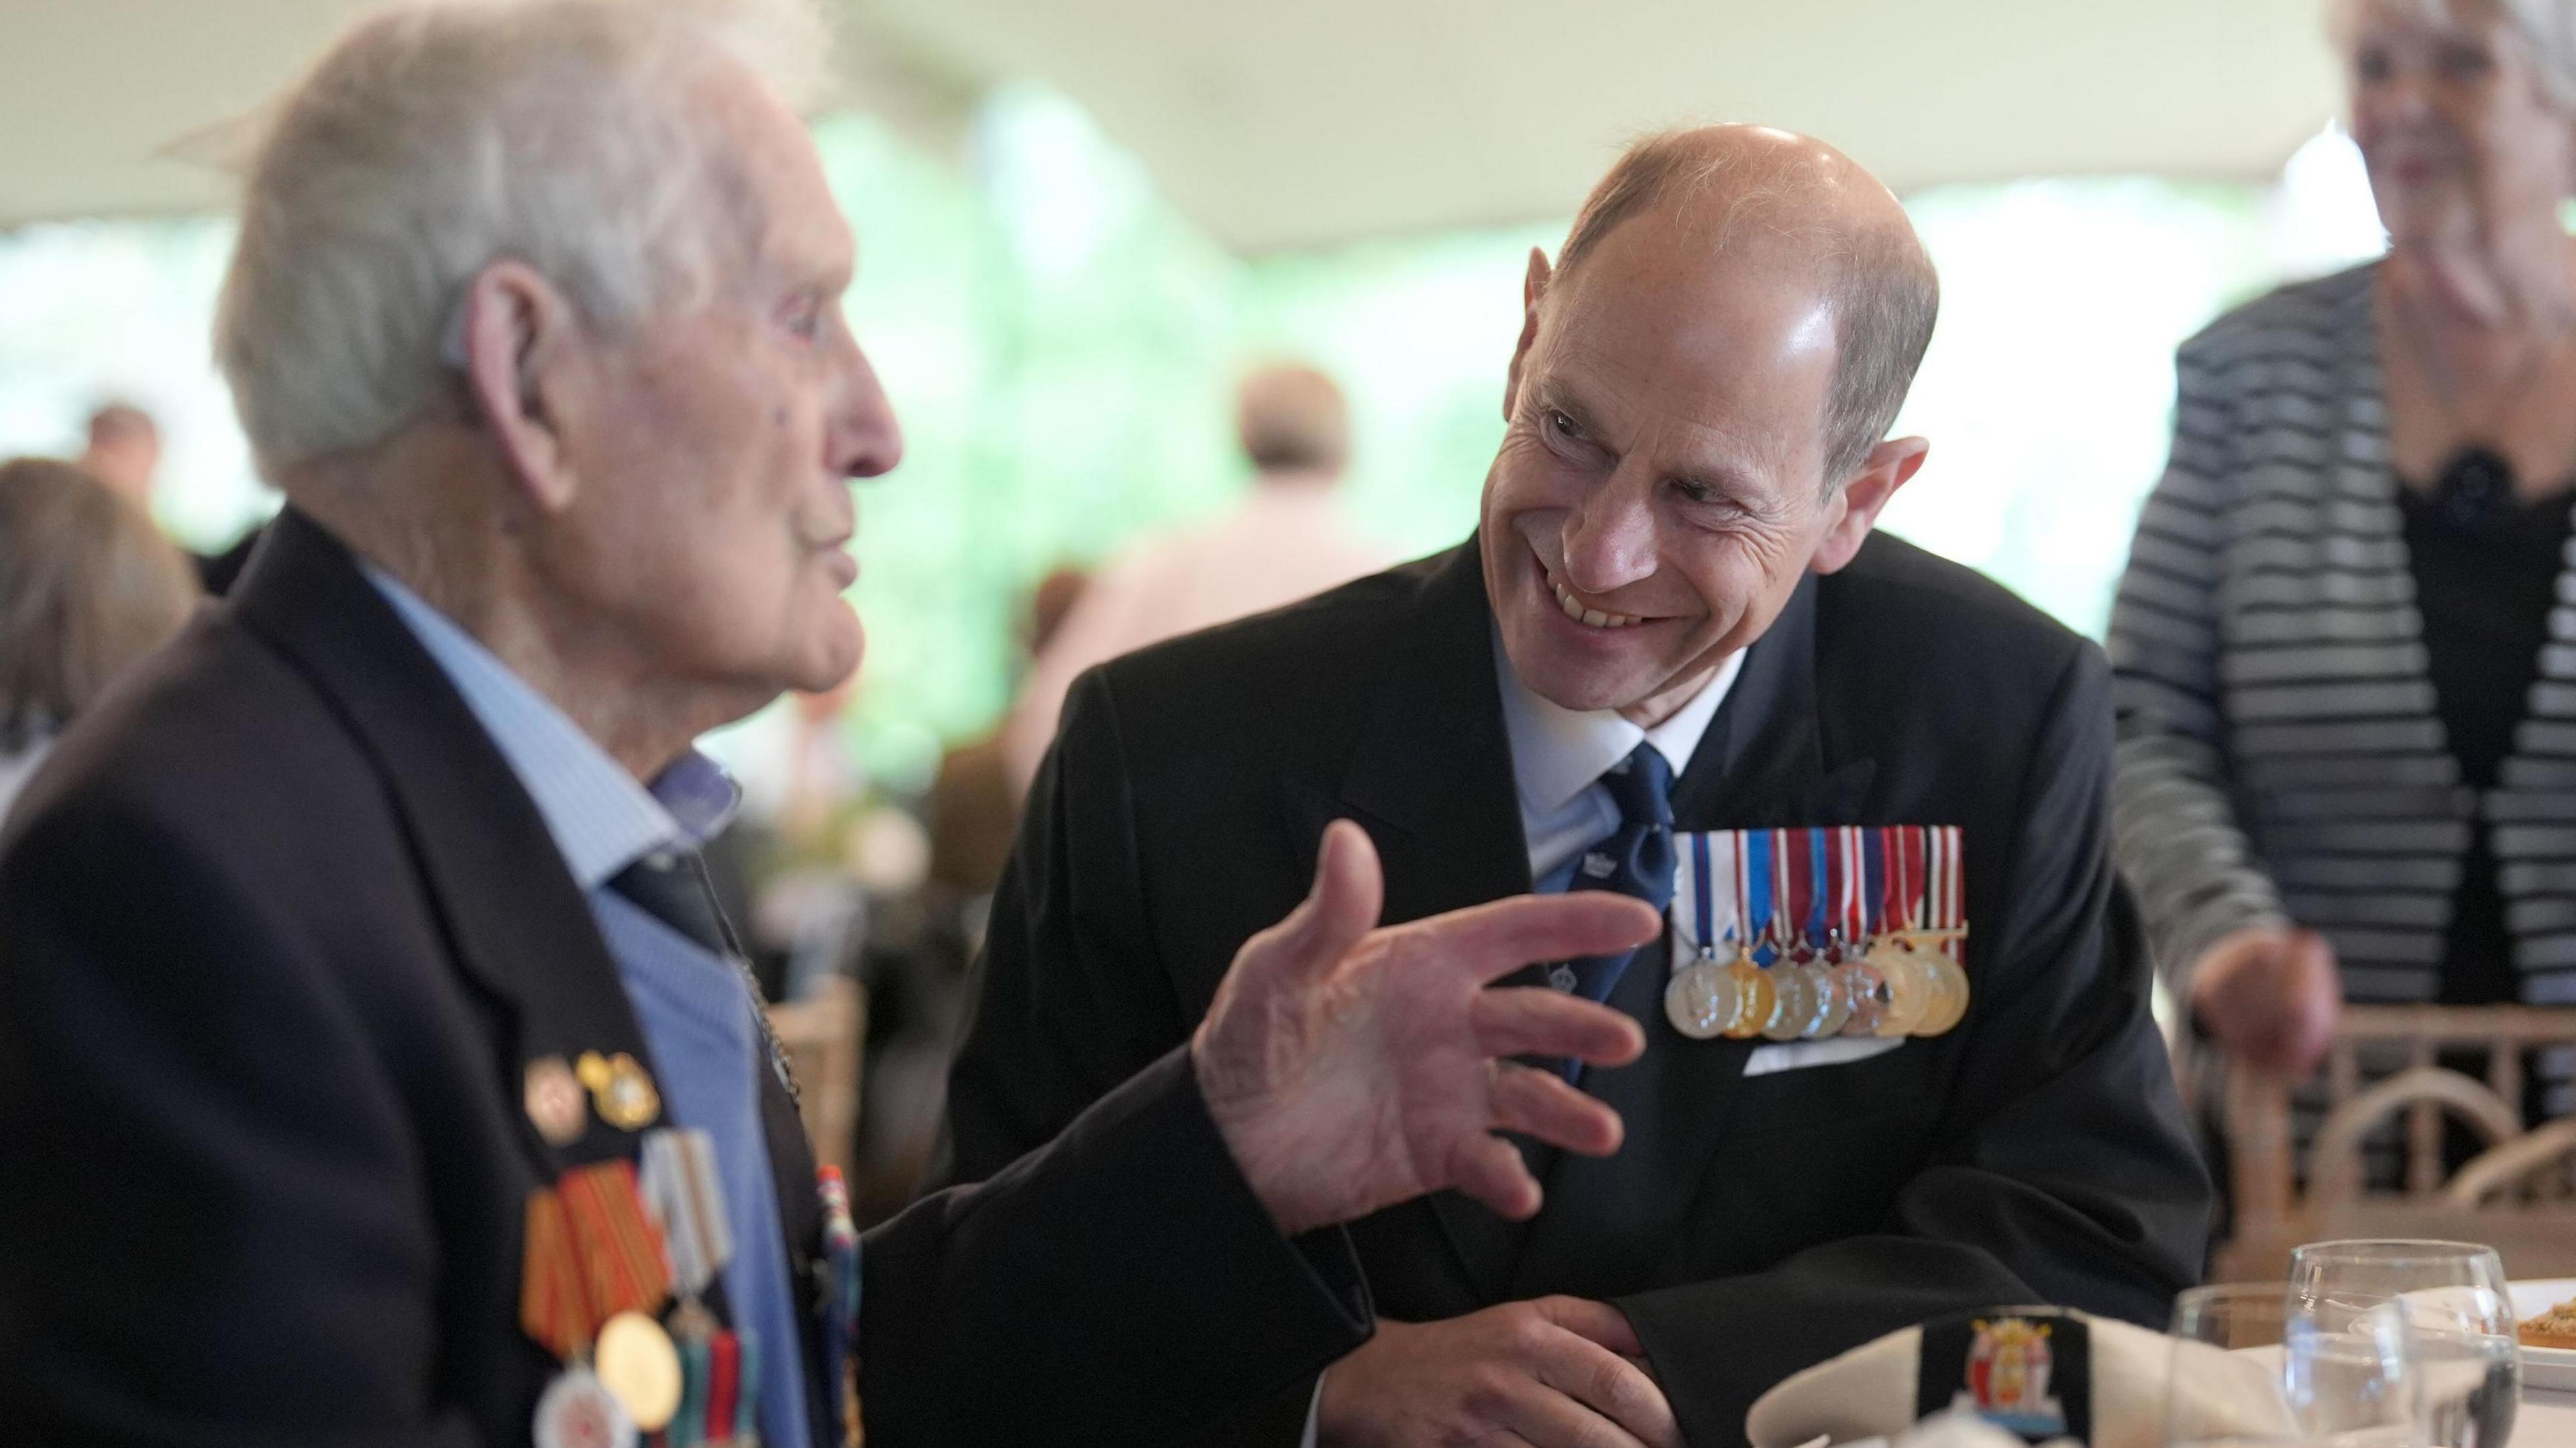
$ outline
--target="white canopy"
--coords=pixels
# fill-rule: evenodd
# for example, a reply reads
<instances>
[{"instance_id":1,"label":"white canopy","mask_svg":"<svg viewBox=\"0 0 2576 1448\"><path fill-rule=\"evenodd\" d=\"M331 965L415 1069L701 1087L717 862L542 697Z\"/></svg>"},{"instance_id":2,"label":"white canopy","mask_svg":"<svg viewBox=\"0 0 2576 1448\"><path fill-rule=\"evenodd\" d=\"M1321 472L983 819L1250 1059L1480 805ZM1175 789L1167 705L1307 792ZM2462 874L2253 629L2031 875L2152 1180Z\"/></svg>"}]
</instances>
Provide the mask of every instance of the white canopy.
<instances>
[{"instance_id":1,"label":"white canopy","mask_svg":"<svg viewBox=\"0 0 2576 1448\"><path fill-rule=\"evenodd\" d=\"M2335 108L2338 85L2314 0L1549 0L847 0L853 44L877 73L863 96L957 95L959 81L1038 78L1072 95L1143 160L1167 196L1225 243L1248 251L1321 244L1394 232L1565 216L1628 135L1681 120L1749 119L1810 132L1836 142L1899 189L2034 174L2149 172L2202 179L2267 177ZM208 168L167 155L171 143L265 100L362 4L357 0L0 0L0 221L217 210L226 188Z\"/></svg>"}]
</instances>

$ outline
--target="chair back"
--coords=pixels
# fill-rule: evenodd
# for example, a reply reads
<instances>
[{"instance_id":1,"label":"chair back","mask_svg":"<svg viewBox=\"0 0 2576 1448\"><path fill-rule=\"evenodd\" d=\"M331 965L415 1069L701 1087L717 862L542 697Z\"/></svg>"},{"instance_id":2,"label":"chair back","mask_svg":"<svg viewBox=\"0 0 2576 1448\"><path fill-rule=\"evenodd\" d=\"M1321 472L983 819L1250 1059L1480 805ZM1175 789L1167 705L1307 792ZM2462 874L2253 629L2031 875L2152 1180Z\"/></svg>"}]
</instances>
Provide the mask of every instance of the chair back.
<instances>
[{"instance_id":1,"label":"chair back","mask_svg":"<svg viewBox=\"0 0 2576 1448\"><path fill-rule=\"evenodd\" d=\"M2290 1250L2301 1242L2357 1237L2404 1237L2478 1241L2497 1247L2510 1275L2522 1278L2576 1276L2576 1117L2525 1130L2522 1118L2525 1055L2533 1050L2576 1046L2576 1011L2533 1007L2350 1006L2321 1072L2328 1110L2300 1172L2292 1124L2292 1082L2222 1063L2220 1076L2236 1217L2213 1270L2228 1280L2270 1280L2286 1275ZM2402 1183L2396 1190L2373 1190L2362 1167L2366 1141L2392 1134L2402 1157ZM2463 1121L2487 1149L2445 1179L2445 1120ZM2436 1064L2444 1051L2483 1049L2488 1063L2483 1080ZM2365 1073L2386 1076L2365 1087Z\"/></svg>"},{"instance_id":2,"label":"chair back","mask_svg":"<svg viewBox=\"0 0 2576 1448\"><path fill-rule=\"evenodd\" d=\"M845 976L834 976L811 998L767 1007L768 1020L800 1088L802 1121L819 1164L850 1170L860 1105L861 1057L866 1028L867 1002L865 987Z\"/></svg>"}]
</instances>

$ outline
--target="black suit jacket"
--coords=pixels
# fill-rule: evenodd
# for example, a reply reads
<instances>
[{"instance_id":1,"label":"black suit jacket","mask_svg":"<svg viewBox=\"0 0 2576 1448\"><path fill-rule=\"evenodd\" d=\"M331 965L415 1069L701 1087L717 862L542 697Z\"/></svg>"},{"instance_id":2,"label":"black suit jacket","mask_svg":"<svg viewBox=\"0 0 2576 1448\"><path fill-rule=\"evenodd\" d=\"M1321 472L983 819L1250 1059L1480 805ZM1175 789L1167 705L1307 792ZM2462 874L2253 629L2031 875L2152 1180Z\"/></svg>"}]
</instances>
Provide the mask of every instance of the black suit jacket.
<instances>
[{"instance_id":1,"label":"black suit jacket","mask_svg":"<svg viewBox=\"0 0 2576 1448\"><path fill-rule=\"evenodd\" d=\"M1615 1301L1633 1321L1694 1445L1739 1443L1749 1402L1783 1376L1887 1331L1963 1306L2044 1300L2158 1325L2203 1263L2210 1198L2148 1009L2148 978L2129 904L2108 859L2108 675L2099 651L1971 572L1879 536L1840 574L1806 580L1750 657L1675 791L1682 829L1930 822L1963 826L1973 1010L1957 1031L1863 1061L1746 1078L1753 1043L1687 1041L1663 1019L1661 946L1628 970L1613 997L1649 1034L1641 1062L1584 1079L1627 1120L1626 1145L1606 1161L1532 1152L1548 1197L1535 1223L1515 1227L1454 1193L1385 1211L1352 1227L1380 1311L1397 1320L1435 1319L1556 1292ZM1387 920L1409 920L1530 889L1480 564L1473 546L1347 586L1287 610L1124 657L1078 683L995 906L975 1015L952 1074L950 1175L972 1181L1026 1150L1192 1029L1239 944L1303 896L1322 826L1344 815L1368 828L1385 862ZM1247 1439L1292 1426L1304 1400L1291 1393Z\"/></svg>"},{"instance_id":2,"label":"black suit jacket","mask_svg":"<svg viewBox=\"0 0 2576 1448\"><path fill-rule=\"evenodd\" d=\"M31 1442L226 1445L525 1444L535 1397L555 1367L518 1327L522 1216L526 1195L565 1164L633 1155L638 1138L600 1125L556 1154L522 1114L522 1067L536 1056L648 1051L592 916L534 806L448 681L332 538L291 509L276 522L234 601L210 611L65 737L0 841L0 1418ZM868 1239L862 1337L868 1427L878 1445L1159 1441L1274 1394L1366 1336L1366 1293L1339 1233L1286 1243L1238 1174L1178 1053L1150 1061L1051 1145L975 1190L924 1202ZM784 1095L763 1072L768 1143L806 1322L819 1224L810 1155ZM816 1333L803 1342L819 1443L828 1443ZM1178 1244L1150 1225L1185 1214L1202 1230Z\"/></svg>"}]
</instances>

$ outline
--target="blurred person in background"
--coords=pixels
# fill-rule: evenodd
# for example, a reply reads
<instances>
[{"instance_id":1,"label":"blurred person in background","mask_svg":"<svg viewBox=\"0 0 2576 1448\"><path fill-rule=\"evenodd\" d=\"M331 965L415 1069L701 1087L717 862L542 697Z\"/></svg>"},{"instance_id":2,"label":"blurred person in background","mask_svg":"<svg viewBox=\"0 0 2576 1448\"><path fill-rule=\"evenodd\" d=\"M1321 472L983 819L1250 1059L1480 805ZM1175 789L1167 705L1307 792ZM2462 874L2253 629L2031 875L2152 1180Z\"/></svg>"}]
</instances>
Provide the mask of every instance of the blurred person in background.
<instances>
[{"instance_id":1,"label":"blurred person in background","mask_svg":"<svg viewBox=\"0 0 2576 1448\"><path fill-rule=\"evenodd\" d=\"M1037 660L1005 729L1004 747L1015 799L1025 797L1055 730L1073 679L1094 665L1157 642L1276 608L1384 568L1396 560L1395 553L1368 540L1349 523L1341 495L1350 448L1347 403L1333 379L1309 365L1278 363L1256 367L1239 383L1236 413L1238 439L1256 474L1250 494L1223 516L1140 541L1103 567Z\"/></svg>"},{"instance_id":2,"label":"blurred person in background","mask_svg":"<svg viewBox=\"0 0 2576 1448\"><path fill-rule=\"evenodd\" d=\"M160 428L150 412L130 401L114 401L97 408L87 420L85 446L79 466L126 498L140 512L149 517L164 449ZM186 553L202 591L220 597L227 593L240 574L261 531L255 526L222 551L212 554Z\"/></svg>"},{"instance_id":3,"label":"blurred person in background","mask_svg":"<svg viewBox=\"0 0 2576 1448\"><path fill-rule=\"evenodd\" d=\"M2576 472L2576 249L2561 221L2576 180L2576 0L2337 0L2330 27L2348 68L2350 117L2391 247L2382 261L2271 293L2227 315L2183 346L2170 468L2144 509L2110 626L2118 714L2117 841L2174 996L2227 1055L2261 1070L2304 1076L2328 1049L2343 1001L2576 1004L2576 649L2576 581L2567 554ZM2563 1071L2533 1087L2549 1115L2570 1110Z\"/></svg>"},{"instance_id":4,"label":"blurred person in background","mask_svg":"<svg viewBox=\"0 0 2576 1448\"><path fill-rule=\"evenodd\" d=\"M1005 756L1006 723L945 751L927 805L932 843L931 879L963 902L987 898L1000 880L1018 820L1018 798ZM1089 585L1090 575L1078 568L1060 566L1047 574L1032 592L1021 628L1020 658L1032 662L1045 653Z\"/></svg>"},{"instance_id":5,"label":"blurred person in background","mask_svg":"<svg viewBox=\"0 0 2576 1448\"><path fill-rule=\"evenodd\" d=\"M118 401L99 406L86 421L84 450L77 462L86 472L122 496L139 511L149 513L163 449L159 426L148 412L131 402Z\"/></svg>"},{"instance_id":6,"label":"blurred person in background","mask_svg":"<svg viewBox=\"0 0 2576 1448\"><path fill-rule=\"evenodd\" d=\"M79 467L49 460L23 458L0 463L0 820L5 820L20 790L62 729L90 706L116 677L178 630L198 594L182 558L134 504Z\"/></svg>"},{"instance_id":7,"label":"blurred person in background","mask_svg":"<svg viewBox=\"0 0 2576 1448\"><path fill-rule=\"evenodd\" d=\"M818 89L830 42L815 7L762 0L525 0L397 5L360 20L267 115L219 308L215 349L259 467L288 497L238 588L76 722L29 785L0 842L0 1396L12 1435L40 1444L603 1445L644 1433L811 1448L865 1435L876 1446L1156 1442L1263 1400L1368 1337L1374 1318L1342 1220L1453 1187L1524 1218L1541 1192L1502 1129L1593 1153L1613 1149L1617 1115L1511 1057L1530 1051L1616 1065L1642 1047L1634 1024L1589 1003L1485 985L1531 958L1633 947L1658 929L1653 911L1617 897L1507 901L1440 920L1376 929L1382 879L1365 833L1338 825L1303 902L1251 933L1205 1026L1065 1134L981 1186L925 1201L859 1243L813 1164L786 1072L698 866L735 793L692 741L791 689L827 691L859 662L849 481L896 465L900 428L842 312L855 246L792 98Z\"/></svg>"}]
</instances>

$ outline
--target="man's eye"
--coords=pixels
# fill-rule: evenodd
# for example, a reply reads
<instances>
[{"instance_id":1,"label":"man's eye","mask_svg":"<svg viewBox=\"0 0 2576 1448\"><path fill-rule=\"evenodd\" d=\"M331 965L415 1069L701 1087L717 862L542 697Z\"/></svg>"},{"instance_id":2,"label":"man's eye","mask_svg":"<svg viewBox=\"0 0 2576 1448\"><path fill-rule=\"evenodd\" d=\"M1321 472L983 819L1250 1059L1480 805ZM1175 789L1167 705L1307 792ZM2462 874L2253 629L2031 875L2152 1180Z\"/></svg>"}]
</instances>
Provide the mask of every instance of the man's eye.
<instances>
[{"instance_id":1,"label":"man's eye","mask_svg":"<svg viewBox=\"0 0 2576 1448\"><path fill-rule=\"evenodd\" d=\"M2473 76L2482 74L2490 68L2493 59L2485 48L2474 45L2455 43L2443 46L2439 63L2445 73L2455 76Z\"/></svg>"},{"instance_id":2,"label":"man's eye","mask_svg":"<svg viewBox=\"0 0 2576 1448\"><path fill-rule=\"evenodd\" d=\"M792 334L809 341L820 335L823 319L823 311L819 303L808 301L797 304L786 313L785 325Z\"/></svg>"},{"instance_id":3,"label":"man's eye","mask_svg":"<svg viewBox=\"0 0 2576 1448\"><path fill-rule=\"evenodd\" d=\"M1573 440L1581 440L1582 434L1580 429L1569 416L1560 410L1551 410L1547 414L1548 423L1552 429L1560 435Z\"/></svg>"},{"instance_id":4,"label":"man's eye","mask_svg":"<svg viewBox=\"0 0 2576 1448\"><path fill-rule=\"evenodd\" d=\"M1696 483L1677 479L1673 485L1676 491L1687 501L1694 504L1704 504L1714 500L1716 494L1706 486Z\"/></svg>"}]
</instances>

